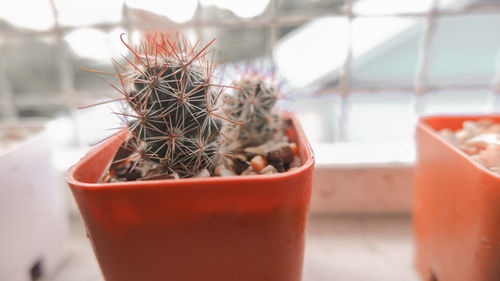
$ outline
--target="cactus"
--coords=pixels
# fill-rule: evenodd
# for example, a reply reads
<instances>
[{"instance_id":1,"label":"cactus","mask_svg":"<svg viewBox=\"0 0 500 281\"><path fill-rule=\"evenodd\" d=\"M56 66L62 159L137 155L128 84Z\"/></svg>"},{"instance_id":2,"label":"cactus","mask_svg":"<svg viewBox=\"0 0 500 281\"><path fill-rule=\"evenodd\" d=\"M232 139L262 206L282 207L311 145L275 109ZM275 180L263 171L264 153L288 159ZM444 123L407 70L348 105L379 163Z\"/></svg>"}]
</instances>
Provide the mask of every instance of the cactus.
<instances>
[{"instance_id":1,"label":"cactus","mask_svg":"<svg viewBox=\"0 0 500 281\"><path fill-rule=\"evenodd\" d=\"M130 151L128 172L139 170L141 178L147 178L153 175L177 175L181 177L190 177L196 175L202 169L212 167L219 147L220 131L224 118L218 114L218 99L224 87L213 83L213 56L208 58L208 48L215 39L198 51L184 39L178 37L174 42L164 35L151 37L138 48L132 48L124 42L122 33L121 40L134 56L134 61L126 58L127 66L123 66L115 62L119 84L113 87L122 94L122 99L130 108L129 112L118 113L127 118L128 139L121 147Z\"/></svg>"},{"instance_id":2,"label":"cactus","mask_svg":"<svg viewBox=\"0 0 500 281\"><path fill-rule=\"evenodd\" d=\"M242 147L259 145L271 139L279 128L279 116L272 111L280 94L271 76L265 75L256 70L247 70L237 79L233 82L233 86L241 88L225 96L225 110L227 115L232 119L243 123L242 125L230 127L232 132L226 134L237 140Z\"/></svg>"}]
</instances>

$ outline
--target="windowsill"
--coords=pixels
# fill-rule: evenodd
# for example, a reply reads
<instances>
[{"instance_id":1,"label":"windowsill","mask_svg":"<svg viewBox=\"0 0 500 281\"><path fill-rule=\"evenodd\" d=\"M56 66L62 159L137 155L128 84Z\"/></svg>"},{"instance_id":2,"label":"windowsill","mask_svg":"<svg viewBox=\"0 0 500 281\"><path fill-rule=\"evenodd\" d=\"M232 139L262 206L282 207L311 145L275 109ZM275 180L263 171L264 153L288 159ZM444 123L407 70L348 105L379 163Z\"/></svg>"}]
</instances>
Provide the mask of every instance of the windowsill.
<instances>
[{"instance_id":1,"label":"windowsill","mask_svg":"<svg viewBox=\"0 0 500 281\"><path fill-rule=\"evenodd\" d=\"M312 216L309 220L307 228L306 248L303 275L303 281L347 280L351 281L380 280L398 280L415 281L419 280L413 265L413 245L411 235L411 221L409 216ZM72 216L71 223L71 235L70 252L71 258L67 260L56 274L43 280L50 281L63 281L67 280L80 281L88 280L97 281L103 280L101 273L89 242L85 235L85 230L80 216Z\"/></svg>"},{"instance_id":2,"label":"windowsill","mask_svg":"<svg viewBox=\"0 0 500 281\"><path fill-rule=\"evenodd\" d=\"M311 201L311 213L338 214L407 214L411 212L413 197L413 170L415 159L415 151L414 142L397 142L393 143L312 143L316 158Z\"/></svg>"},{"instance_id":3,"label":"windowsill","mask_svg":"<svg viewBox=\"0 0 500 281\"><path fill-rule=\"evenodd\" d=\"M358 168L381 167L413 167L415 159L415 143L412 141L400 142L353 142L335 143L315 142L311 143L315 156L317 168Z\"/></svg>"}]
</instances>

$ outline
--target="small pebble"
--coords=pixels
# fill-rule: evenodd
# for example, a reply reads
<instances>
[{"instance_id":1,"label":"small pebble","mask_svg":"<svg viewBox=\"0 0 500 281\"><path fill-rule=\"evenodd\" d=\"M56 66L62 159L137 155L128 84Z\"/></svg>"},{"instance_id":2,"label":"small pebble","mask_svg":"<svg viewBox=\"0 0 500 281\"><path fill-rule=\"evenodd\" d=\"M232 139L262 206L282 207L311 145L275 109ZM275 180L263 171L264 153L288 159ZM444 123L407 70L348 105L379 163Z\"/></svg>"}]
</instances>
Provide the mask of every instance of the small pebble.
<instances>
[{"instance_id":1,"label":"small pebble","mask_svg":"<svg viewBox=\"0 0 500 281\"><path fill-rule=\"evenodd\" d=\"M268 151L268 147L266 147L263 145L259 146L253 147L248 147L243 150L246 154L255 155L263 155L267 153Z\"/></svg>"},{"instance_id":2,"label":"small pebble","mask_svg":"<svg viewBox=\"0 0 500 281\"><path fill-rule=\"evenodd\" d=\"M297 156L298 154L298 147L296 143L293 142L289 144L290 147L292 151L294 156Z\"/></svg>"},{"instance_id":3,"label":"small pebble","mask_svg":"<svg viewBox=\"0 0 500 281\"><path fill-rule=\"evenodd\" d=\"M477 147L465 144L463 144L459 146L459 150L460 149L466 153L466 154L471 155L478 153L479 149Z\"/></svg>"},{"instance_id":4,"label":"small pebble","mask_svg":"<svg viewBox=\"0 0 500 281\"><path fill-rule=\"evenodd\" d=\"M482 119L475 122L475 123L479 129L484 129L488 130L492 125L494 125L493 121L489 119Z\"/></svg>"},{"instance_id":5,"label":"small pebble","mask_svg":"<svg viewBox=\"0 0 500 281\"><path fill-rule=\"evenodd\" d=\"M281 161L286 164L291 163L293 160L294 155L291 147L287 144L279 144L281 145L275 147L270 151L268 152L266 156L270 162L277 163Z\"/></svg>"},{"instance_id":6,"label":"small pebble","mask_svg":"<svg viewBox=\"0 0 500 281\"><path fill-rule=\"evenodd\" d=\"M214 172L215 175L220 176L221 172L222 169L226 169L225 168L223 165L219 165L215 167Z\"/></svg>"},{"instance_id":7,"label":"small pebble","mask_svg":"<svg viewBox=\"0 0 500 281\"><path fill-rule=\"evenodd\" d=\"M267 166L260 170L259 173L262 174L274 174L278 173L278 172L275 167L271 165L267 165Z\"/></svg>"},{"instance_id":8,"label":"small pebble","mask_svg":"<svg viewBox=\"0 0 500 281\"><path fill-rule=\"evenodd\" d=\"M209 173L208 169L204 168L206 169L202 169L200 172L199 170L198 174L194 177L199 178L203 178L210 177L210 171Z\"/></svg>"},{"instance_id":9,"label":"small pebble","mask_svg":"<svg viewBox=\"0 0 500 281\"><path fill-rule=\"evenodd\" d=\"M225 176L232 176L237 175L234 172L228 169L222 165L220 165L216 167L214 171L215 175L224 177Z\"/></svg>"},{"instance_id":10,"label":"small pebble","mask_svg":"<svg viewBox=\"0 0 500 281\"><path fill-rule=\"evenodd\" d=\"M263 169L267 166L267 159L260 155L256 155L250 162L251 166L252 166L253 170L257 171L261 171Z\"/></svg>"},{"instance_id":11,"label":"small pebble","mask_svg":"<svg viewBox=\"0 0 500 281\"><path fill-rule=\"evenodd\" d=\"M479 133L479 130L475 122L471 121L467 121L463 122L463 129L456 133L457 138L462 141L466 140L475 136Z\"/></svg>"},{"instance_id":12,"label":"small pebble","mask_svg":"<svg viewBox=\"0 0 500 281\"><path fill-rule=\"evenodd\" d=\"M454 132L448 129L444 129L440 131L441 138L442 137L448 142L454 146L458 146L459 145L459 141Z\"/></svg>"},{"instance_id":13,"label":"small pebble","mask_svg":"<svg viewBox=\"0 0 500 281\"><path fill-rule=\"evenodd\" d=\"M233 167L234 163L234 162L231 158L227 157L223 157L223 165L226 167Z\"/></svg>"},{"instance_id":14,"label":"small pebble","mask_svg":"<svg viewBox=\"0 0 500 281\"><path fill-rule=\"evenodd\" d=\"M289 138L285 135L284 135L279 139L279 143L280 142L288 143L289 142Z\"/></svg>"},{"instance_id":15,"label":"small pebble","mask_svg":"<svg viewBox=\"0 0 500 281\"><path fill-rule=\"evenodd\" d=\"M500 172L500 124L493 124L493 120L483 119L476 121L467 121L463 122L463 128L454 132L448 129L443 129L438 133L447 141L457 147L470 156L475 161L483 165L487 168L494 172Z\"/></svg>"},{"instance_id":16,"label":"small pebble","mask_svg":"<svg viewBox=\"0 0 500 281\"><path fill-rule=\"evenodd\" d=\"M484 132L486 133L480 134L472 138L467 140L466 142L470 144L479 143L483 143L486 145L489 144L496 144L500 141L499 140L500 135L497 133L490 133ZM484 147L483 149L487 147L485 145Z\"/></svg>"},{"instance_id":17,"label":"small pebble","mask_svg":"<svg viewBox=\"0 0 500 281\"><path fill-rule=\"evenodd\" d=\"M481 161L485 166L489 168L494 167L500 167L500 146L498 145L489 145L487 148L479 152L479 157Z\"/></svg>"},{"instance_id":18,"label":"small pebble","mask_svg":"<svg viewBox=\"0 0 500 281\"><path fill-rule=\"evenodd\" d=\"M140 179L147 180L153 180L166 179L170 179L174 178L173 175L169 175L168 172L161 171L157 169L151 169L153 170L149 170L147 174L142 178Z\"/></svg>"},{"instance_id":19,"label":"small pebble","mask_svg":"<svg viewBox=\"0 0 500 281\"><path fill-rule=\"evenodd\" d=\"M109 171L107 172L102 176L101 181L102 182L104 183L111 182L112 178L113 179L110 174Z\"/></svg>"},{"instance_id":20,"label":"small pebble","mask_svg":"<svg viewBox=\"0 0 500 281\"><path fill-rule=\"evenodd\" d=\"M488 130L490 133L500 134L500 124L495 124L491 126Z\"/></svg>"},{"instance_id":21,"label":"small pebble","mask_svg":"<svg viewBox=\"0 0 500 281\"><path fill-rule=\"evenodd\" d=\"M240 174L251 164L247 161L247 157L245 155L241 154L238 154L234 155L228 155L224 158L229 158L232 164L231 166L225 165L227 167L232 167L232 168L236 174Z\"/></svg>"},{"instance_id":22,"label":"small pebble","mask_svg":"<svg viewBox=\"0 0 500 281\"><path fill-rule=\"evenodd\" d=\"M466 145L473 147L478 151L481 150L485 149L488 145L489 144L488 140L487 140L480 135L467 140L466 141Z\"/></svg>"},{"instance_id":23,"label":"small pebble","mask_svg":"<svg viewBox=\"0 0 500 281\"><path fill-rule=\"evenodd\" d=\"M290 168L297 168L301 166L301 162L299 157L295 156L293 160L290 164Z\"/></svg>"},{"instance_id":24,"label":"small pebble","mask_svg":"<svg viewBox=\"0 0 500 281\"><path fill-rule=\"evenodd\" d=\"M129 164L122 166L114 169L115 176L119 178L125 178L127 174L129 169Z\"/></svg>"},{"instance_id":25,"label":"small pebble","mask_svg":"<svg viewBox=\"0 0 500 281\"><path fill-rule=\"evenodd\" d=\"M250 165L248 168L241 173L241 175L255 175L257 174Z\"/></svg>"}]
</instances>

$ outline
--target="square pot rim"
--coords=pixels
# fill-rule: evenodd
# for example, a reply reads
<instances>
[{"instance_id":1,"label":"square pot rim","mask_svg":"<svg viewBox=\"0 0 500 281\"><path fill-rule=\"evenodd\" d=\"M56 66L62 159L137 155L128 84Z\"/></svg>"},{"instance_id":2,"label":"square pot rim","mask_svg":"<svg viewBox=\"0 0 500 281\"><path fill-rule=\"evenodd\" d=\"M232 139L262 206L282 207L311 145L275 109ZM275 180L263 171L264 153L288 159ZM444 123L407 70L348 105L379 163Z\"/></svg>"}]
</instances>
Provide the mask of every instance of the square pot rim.
<instances>
[{"instance_id":1,"label":"square pot rim","mask_svg":"<svg viewBox=\"0 0 500 281\"><path fill-rule=\"evenodd\" d=\"M489 114L486 113L482 114L440 114L421 116L418 119L417 124L417 128L423 131L432 137L441 144L458 154L463 161L465 161L477 169L482 175L492 178L496 181L500 181L500 174L491 171L485 166L478 162L473 159L463 151L458 148L454 146L439 135L439 131L433 128L427 121L435 119L449 119L453 120L460 119L469 119L473 120L486 119L496 119L500 122L500 114ZM418 136L417 139L418 142ZM418 156L418 150L417 153Z\"/></svg>"},{"instance_id":2,"label":"square pot rim","mask_svg":"<svg viewBox=\"0 0 500 281\"><path fill-rule=\"evenodd\" d=\"M237 184L240 182L249 181L257 183L272 181L277 181L295 177L300 175L313 168L315 161L314 153L296 116L290 113L284 112L284 116L290 118L292 126L296 133L297 137L297 141L302 143L305 154L305 162L299 167L291 171L287 171L280 173L265 175L247 175L223 176L200 178L166 179L154 180L132 181L109 183L90 183L82 181L76 179L75 174L84 164L91 161L98 154L117 139L125 131L121 131L111 136L97 146L93 148L88 152L75 164L68 169L65 176L66 181L70 186L74 186L80 189L105 190L121 190L147 187L150 188L185 185L194 184L202 184L226 183Z\"/></svg>"}]
</instances>

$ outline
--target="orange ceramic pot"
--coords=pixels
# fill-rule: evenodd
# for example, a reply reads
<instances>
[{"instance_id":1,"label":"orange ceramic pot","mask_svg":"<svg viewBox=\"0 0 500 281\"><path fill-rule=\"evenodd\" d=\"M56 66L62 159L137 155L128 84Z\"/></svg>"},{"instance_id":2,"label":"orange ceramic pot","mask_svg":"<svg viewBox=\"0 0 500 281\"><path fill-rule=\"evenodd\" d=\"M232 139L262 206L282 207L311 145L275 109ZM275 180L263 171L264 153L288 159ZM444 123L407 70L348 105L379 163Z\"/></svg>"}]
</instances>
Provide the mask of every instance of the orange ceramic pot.
<instances>
[{"instance_id":1,"label":"orange ceramic pot","mask_svg":"<svg viewBox=\"0 0 500 281\"><path fill-rule=\"evenodd\" d=\"M500 116L437 116L421 118L418 123L417 134L417 163L415 171L414 222L414 235L416 246L416 265L424 281L500 281L500 175L491 172L459 150L448 143L437 134L437 130L448 128L454 130L461 128L464 121L488 118L500 123Z\"/></svg>"},{"instance_id":2,"label":"orange ceramic pot","mask_svg":"<svg viewBox=\"0 0 500 281\"><path fill-rule=\"evenodd\" d=\"M309 208L314 158L310 147L296 119L292 116L292 126L288 133L289 137L298 144L302 166L296 170L272 175L264 175L141 181L103 184L96 183L120 145L120 138L116 135L89 152L85 157L68 171L67 180L85 223L89 238L106 281L192 281L196 280L213 281L300 281L304 254L305 230Z\"/></svg>"}]
</instances>

